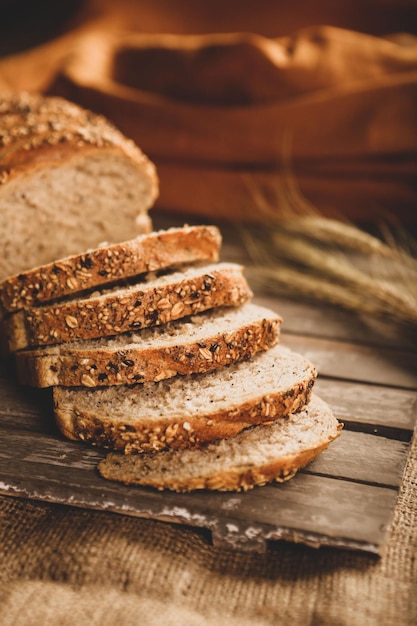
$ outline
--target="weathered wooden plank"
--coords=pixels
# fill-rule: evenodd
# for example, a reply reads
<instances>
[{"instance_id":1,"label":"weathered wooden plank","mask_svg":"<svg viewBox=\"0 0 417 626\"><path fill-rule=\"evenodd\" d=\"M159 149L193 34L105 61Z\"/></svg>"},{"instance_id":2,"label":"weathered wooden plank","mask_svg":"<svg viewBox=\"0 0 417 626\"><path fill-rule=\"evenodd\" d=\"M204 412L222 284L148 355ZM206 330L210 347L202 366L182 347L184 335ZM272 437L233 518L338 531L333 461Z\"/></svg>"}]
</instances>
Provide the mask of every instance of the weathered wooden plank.
<instances>
[{"instance_id":1,"label":"weathered wooden plank","mask_svg":"<svg viewBox=\"0 0 417 626\"><path fill-rule=\"evenodd\" d=\"M253 509L258 511L263 523L276 524L287 529L293 529L295 535L300 532L321 534L326 537L331 546L331 539L344 539L346 543L358 541L379 546L385 539L397 498L397 491L395 490L305 474L300 474L294 479L281 485L271 485L252 491L250 504Z\"/></svg>"},{"instance_id":2,"label":"weathered wooden plank","mask_svg":"<svg viewBox=\"0 0 417 626\"><path fill-rule=\"evenodd\" d=\"M313 474L319 474L372 484L384 486L399 487L400 485L409 447L408 443L359 432L352 432L344 430L326 451L303 471Z\"/></svg>"},{"instance_id":3,"label":"weathered wooden plank","mask_svg":"<svg viewBox=\"0 0 417 626\"><path fill-rule=\"evenodd\" d=\"M307 301L293 300L282 297L274 297L267 294L256 292L255 302L270 308L280 314L283 319L283 332L330 339L336 339L353 343L383 348L391 348L417 352L417 333L410 335L410 329L393 322L386 321L344 310L335 306L327 306Z\"/></svg>"},{"instance_id":4,"label":"weathered wooden plank","mask_svg":"<svg viewBox=\"0 0 417 626\"><path fill-rule=\"evenodd\" d=\"M320 373L315 385L315 390L332 408L336 416L342 421L364 425L369 424L373 432L383 431L383 429L391 429L395 432L404 431L408 433L407 440L411 435L417 419L417 392L408 390L385 387L379 385L365 384L324 378Z\"/></svg>"},{"instance_id":5,"label":"weathered wooden plank","mask_svg":"<svg viewBox=\"0 0 417 626\"><path fill-rule=\"evenodd\" d=\"M50 389L45 389L41 390L24 387L18 384L13 374L7 375L0 372L0 426L20 429L37 432L57 431L53 417L52 410L52 393Z\"/></svg>"},{"instance_id":6,"label":"weathered wooden plank","mask_svg":"<svg viewBox=\"0 0 417 626\"><path fill-rule=\"evenodd\" d=\"M399 487L409 444L362 433L342 431L340 437L315 461L305 471L311 474L319 474L394 488ZM11 467L11 474L19 472L20 476L28 481L39 471L39 466L49 465L55 467L82 469L95 467L104 452L77 442L69 442L59 435L45 433L25 432L18 429L0 428L0 469L6 473L6 466ZM17 469L16 465L21 459L28 464Z\"/></svg>"},{"instance_id":7,"label":"weathered wooden plank","mask_svg":"<svg viewBox=\"0 0 417 626\"><path fill-rule=\"evenodd\" d=\"M361 346L344 342L282 333L282 344L304 355L312 361L323 376L361 382L411 389L417 389L417 357L415 353L388 349L378 349L367 346Z\"/></svg>"},{"instance_id":8,"label":"weathered wooden plank","mask_svg":"<svg viewBox=\"0 0 417 626\"><path fill-rule=\"evenodd\" d=\"M1 437L0 470L0 491L7 494L101 510L108 510L125 514L164 520L206 528L212 531L217 541L221 540L232 545L239 545L250 539L258 544L269 539L295 539L309 543L344 546L376 552L384 540L397 496L397 490L319 476L300 474L286 484L261 487L248 492L227 494L204 492L189 494L162 493L149 489L130 487L103 480L94 468L104 452L71 442L66 442L32 433L32 440L24 437L22 433L15 433L8 441Z\"/></svg>"}]
</instances>

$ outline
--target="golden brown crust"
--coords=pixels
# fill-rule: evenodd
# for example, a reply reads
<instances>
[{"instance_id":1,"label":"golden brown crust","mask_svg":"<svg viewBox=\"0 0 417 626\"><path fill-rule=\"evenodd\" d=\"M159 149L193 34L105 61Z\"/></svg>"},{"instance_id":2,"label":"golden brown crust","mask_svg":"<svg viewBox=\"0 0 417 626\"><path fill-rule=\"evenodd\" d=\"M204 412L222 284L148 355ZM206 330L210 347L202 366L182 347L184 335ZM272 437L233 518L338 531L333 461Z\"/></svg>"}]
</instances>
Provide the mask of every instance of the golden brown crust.
<instances>
[{"instance_id":1,"label":"golden brown crust","mask_svg":"<svg viewBox=\"0 0 417 626\"><path fill-rule=\"evenodd\" d=\"M20 352L15 355L19 381L23 384L40 387L45 387L54 385L94 387L108 385L130 384L138 382L159 381L179 374L183 375L207 372L238 361L250 359L256 352L273 347L278 341L281 318L277 316L245 324L230 333L219 333L208 336L203 341L183 340L168 347L127 347L110 349L105 346L93 349L76 349L63 354L52 354L44 356L42 350Z\"/></svg>"},{"instance_id":2,"label":"golden brown crust","mask_svg":"<svg viewBox=\"0 0 417 626\"><path fill-rule=\"evenodd\" d=\"M144 282L120 292L109 292L105 297L71 300L58 304L19 311L3 321L11 352L29 347L55 344L82 339L110 336L135 329L158 325L215 307L240 305L252 297L252 293L243 275L241 266L211 267L210 272L205 272L203 268L200 274L188 279L149 288Z\"/></svg>"},{"instance_id":3,"label":"golden brown crust","mask_svg":"<svg viewBox=\"0 0 417 626\"><path fill-rule=\"evenodd\" d=\"M61 161L70 158L72 154L77 155L80 151L103 150L117 150L136 163L149 179L149 209L158 194L158 179L154 165L135 144L121 133L106 119L61 98L23 93L4 98L0 107L2 126L0 141L0 188L26 171L31 171L42 164Z\"/></svg>"},{"instance_id":4,"label":"golden brown crust","mask_svg":"<svg viewBox=\"0 0 417 626\"><path fill-rule=\"evenodd\" d=\"M15 115L21 118L29 116L32 114L38 114L42 113L49 115L53 112L58 112L70 117L76 117L82 109L77 105L59 97L49 97L47 98L40 94L25 92L13 93L4 93L0 102L0 116Z\"/></svg>"},{"instance_id":5,"label":"golden brown crust","mask_svg":"<svg viewBox=\"0 0 417 626\"><path fill-rule=\"evenodd\" d=\"M214 409L203 417L198 416L172 419L147 420L145 416L135 422L128 414L125 421L116 421L69 406L60 401L58 394L54 395L54 410L57 423L63 435L71 439L84 441L97 446L130 453L197 447L219 439L232 437L248 427L259 423L268 423L300 410L309 402L317 371L311 369L303 380L294 385L288 390L253 398L238 405L219 410Z\"/></svg>"},{"instance_id":6,"label":"golden brown crust","mask_svg":"<svg viewBox=\"0 0 417 626\"><path fill-rule=\"evenodd\" d=\"M200 261L217 261L221 242L220 230L213 226L196 226L157 232L144 237L140 237L120 243L101 247L48 264L33 269L11 277L0 283L0 307L9 312L33 306L95 287L147 272L166 268L176 264L182 264Z\"/></svg>"},{"instance_id":7,"label":"golden brown crust","mask_svg":"<svg viewBox=\"0 0 417 626\"><path fill-rule=\"evenodd\" d=\"M47 98L37 94L22 93L2 97L0 104L0 115L2 132L0 138L0 163L9 162L15 152L20 150L21 146L37 138L61 133L67 128L72 128L76 124L85 123L88 112L77 105L60 98ZM52 141L50 145L57 142Z\"/></svg>"}]
</instances>

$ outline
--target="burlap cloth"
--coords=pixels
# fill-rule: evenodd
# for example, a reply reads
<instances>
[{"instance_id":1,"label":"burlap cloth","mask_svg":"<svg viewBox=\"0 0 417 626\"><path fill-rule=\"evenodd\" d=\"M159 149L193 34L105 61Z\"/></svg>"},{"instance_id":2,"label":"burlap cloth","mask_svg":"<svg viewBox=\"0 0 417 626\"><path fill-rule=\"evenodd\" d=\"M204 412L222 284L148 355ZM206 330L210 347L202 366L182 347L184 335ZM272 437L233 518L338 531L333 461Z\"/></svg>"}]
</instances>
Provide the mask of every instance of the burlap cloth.
<instances>
[{"instance_id":1,"label":"burlap cloth","mask_svg":"<svg viewBox=\"0 0 417 626\"><path fill-rule=\"evenodd\" d=\"M408 460L389 539L379 559L372 555L323 548L318 550L301 545L279 542L271 544L265 555L230 552L212 547L208 537L202 532L159 522L4 497L0 498L0 622L2 626L94 625L193 626L241 626L263 624L351 626L410 626L417 623L417 439Z\"/></svg>"}]
</instances>

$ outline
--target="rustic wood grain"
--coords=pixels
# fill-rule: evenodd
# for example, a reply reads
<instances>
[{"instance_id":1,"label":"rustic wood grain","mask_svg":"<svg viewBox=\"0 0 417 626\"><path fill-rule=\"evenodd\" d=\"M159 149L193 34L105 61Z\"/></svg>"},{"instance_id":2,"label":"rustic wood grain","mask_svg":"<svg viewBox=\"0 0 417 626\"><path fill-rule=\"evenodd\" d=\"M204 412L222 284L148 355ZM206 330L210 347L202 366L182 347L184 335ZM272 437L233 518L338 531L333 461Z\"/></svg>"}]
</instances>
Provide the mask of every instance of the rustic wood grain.
<instances>
[{"instance_id":1,"label":"rustic wood grain","mask_svg":"<svg viewBox=\"0 0 417 626\"><path fill-rule=\"evenodd\" d=\"M417 411L417 392L413 391L371 384L365 384L347 381L327 379L320 374L315 384L315 389L320 396L331 405L334 412L341 421L347 422L351 429L354 423L361 429L369 432L390 434L396 438L409 440L416 421Z\"/></svg>"},{"instance_id":2,"label":"rustic wood grain","mask_svg":"<svg viewBox=\"0 0 417 626\"><path fill-rule=\"evenodd\" d=\"M352 432L345 430L336 441L305 470L309 473L330 476L334 478L341 478L363 483L391 487L400 487L401 480L409 446L407 442L398 441L370 434L358 432Z\"/></svg>"},{"instance_id":3,"label":"rustic wood grain","mask_svg":"<svg viewBox=\"0 0 417 626\"><path fill-rule=\"evenodd\" d=\"M308 466L308 473L323 475L366 483L390 487L399 486L409 444L362 433L346 431L315 461ZM105 452L82 443L67 441L54 432L32 432L0 426L0 458L5 465L1 465L2 475L12 477L16 472L16 465L20 464L25 470L26 478L32 481L41 476L46 467L82 469L95 469L97 463L104 456ZM85 476L87 483L89 477Z\"/></svg>"},{"instance_id":4,"label":"rustic wood grain","mask_svg":"<svg viewBox=\"0 0 417 626\"><path fill-rule=\"evenodd\" d=\"M417 389L417 356L415 352L409 352L391 349L376 349L370 346L358 345L346 342L299 335L290 335L282 332L282 344L296 351L301 353L314 362L320 374L329 377L408 389Z\"/></svg>"},{"instance_id":5,"label":"rustic wood grain","mask_svg":"<svg viewBox=\"0 0 417 626\"><path fill-rule=\"evenodd\" d=\"M103 479L97 474L96 465L105 452L83 445L40 433L12 432L0 429L0 458L1 476L0 491L7 494L90 508L114 511L131 515L172 521L205 528L213 531L218 542L223 533L223 541L240 545L248 537L257 536L257 544L268 539L296 537L309 543L314 540L319 545L343 545L376 552L386 533L389 517L397 496L396 490L388 487L358 483L330 476L314 475L314 463L308 473L300 474L287 483L256 488L246 493L224 493L198 492L190 494L162 493L150 489L120 485ZM330 457L325 465L318 465L318 470L330 473L337 469L341 474L352 475L351 468ZM392 450L394 474L396 464L401 463L405 450ZM344 458L353 450L347 440L349 450L345 451Z\"/></svg>"}]
</instances>

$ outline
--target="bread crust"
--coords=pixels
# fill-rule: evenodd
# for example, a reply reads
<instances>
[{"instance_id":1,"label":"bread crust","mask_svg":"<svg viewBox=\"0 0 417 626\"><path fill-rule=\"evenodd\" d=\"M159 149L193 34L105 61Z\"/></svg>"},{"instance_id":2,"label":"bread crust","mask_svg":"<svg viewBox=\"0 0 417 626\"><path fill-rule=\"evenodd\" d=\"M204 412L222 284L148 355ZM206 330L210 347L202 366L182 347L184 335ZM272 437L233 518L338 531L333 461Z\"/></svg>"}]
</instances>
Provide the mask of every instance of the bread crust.
<instances>
[{"instance_id":1,"label":"bread crust","mask_svg":"<svg viewBox=\"0 0 417 626\"><path fill-rule=\"evenodd\" d=\"M149 287L146 283L138 283L134 286L95 297L89 297L18 311L3 321L8 343L11 352L31 346L51 345L74 340L95 338L115 335L135 329L158 325L212 308L222 306L237 306L249 300L253 294L242 272L243 268L236 264L216 264L201 269L201 273L185 279L178 278L176 282Z\"/></svg>"},{"instance_id":2,"label":"bread crust","mask_svg":"<svg viewBox=\"0 0 417 626\"><path fill-rule=\"evenodd\" d=\"M63 435L70 439L84 441L97 446L127 453L136 452L159 451L167 449L181 449L200 446L217 440L232 437L248 427L257 424L268 423L300 410L309 402L317 372L312 365L304 378L285 390L266 395L258 394L251 399L236 405L232 405L222 410L214 409L209 414L151 420L147 419L146 415L135 421L127 415L125 421L115 421L108 417L95 415L77 406L69 405L61 397L60 387L54 388L54 412L57 424Z\"/></svg>"},{"instance_id":3,"label":"bread crust","mask_svg":"<svg viewBox=\"0 0 417 626\"><path fill-rule=\"evenodd\" d=\"M73 255L10 277L0 284L0 307L5 312L12 312L37 305L136 275L169 267L178 264L192 263L199 261L217 261L221 243L220 231L214 226L185 226L180 228L156 232L127 241L110 245L104 245L81 254Z\"/></svg>"},{"instance_id":4,"label":"bread crust","mask_svg":"<svg viewBox=\"0 0 417 626\"><path fill-rule=\"evenodd\" d=\"M124 136L105 118L66 100L58 97L47 97L36 94L22 93L4 97L0 106L2 133L0 141L0 194L4 186L23 173L47 162L58 162L82 151L116 150L124 154L135 163L149 180L149 191L148 208L153 204L158 194L159 184L155 166L133 141Z\"/></svg>"},{"instance_id":5,"label":"bread crust","mask_svg":"<svg viewBox=\"0 0 417 626\"><path fill-rule=\"evenodd\" d=\"M271 348L278 343L281 318L271 312L271 317L244 324L239 328L228 333L214 333L199 341L187 340L164 347L152 347L142 348L138 346L118 348L101 347L92 349L82 349L66 350L65 354L53 353L44 355L42 350L17 352L16 361L18 379L21 384L39 387L45 387L57 385L95 387L99 386L128 384L140 382L159 381L179 374L183 375L206 372L243 360L249 360L256 352Z\"/></svg>"}]
</instances>

